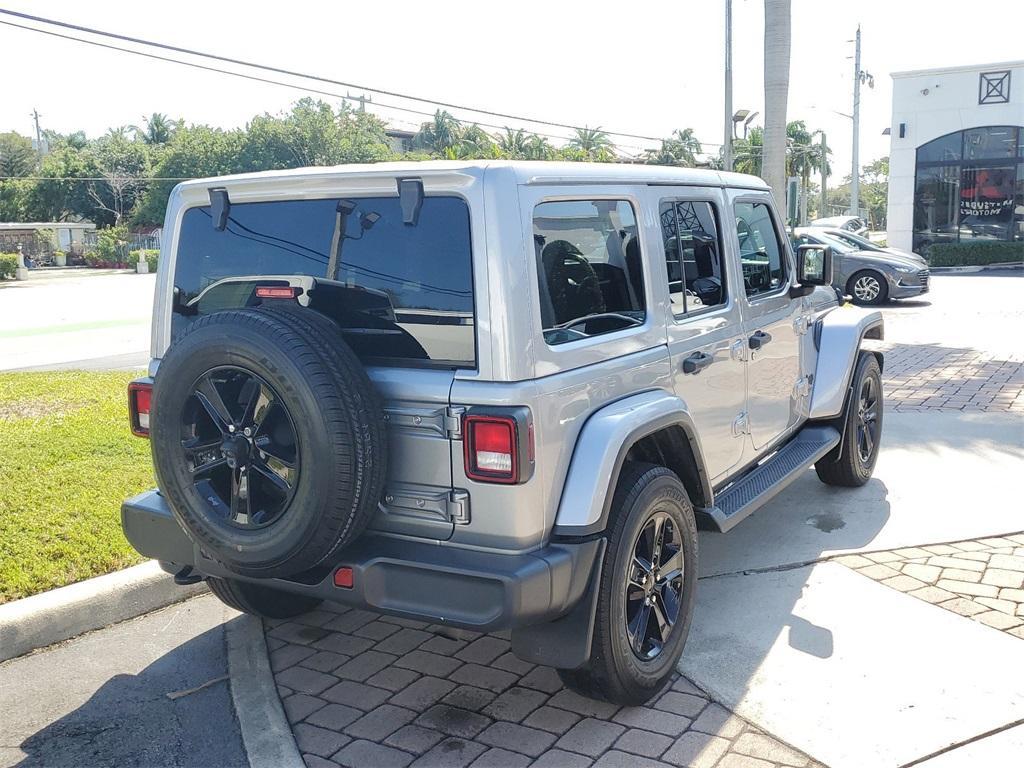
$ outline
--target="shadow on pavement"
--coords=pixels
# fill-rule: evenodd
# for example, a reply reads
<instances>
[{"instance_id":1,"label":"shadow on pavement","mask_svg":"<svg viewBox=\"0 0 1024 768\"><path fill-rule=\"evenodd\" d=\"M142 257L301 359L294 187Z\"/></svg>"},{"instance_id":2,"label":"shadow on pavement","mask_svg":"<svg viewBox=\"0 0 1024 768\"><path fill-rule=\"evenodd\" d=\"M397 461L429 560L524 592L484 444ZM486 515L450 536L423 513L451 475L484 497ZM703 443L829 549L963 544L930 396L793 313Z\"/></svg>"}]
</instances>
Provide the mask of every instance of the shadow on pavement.
<instances>
[{"instance_id":1,"label":"shadow on pavement","mask_svg":"<svg viewBox=\"0 0 1024 768\"><path fill-rule=\"evenodd\" d=\"M32 766L162 766L249 766L238 732L224 664L223 631L219 628L211 629L166 653L137 674L118 674L106 681L84 704L25 739L19 746L28 755L16 764L20 768ZM105 651L113 655L132 653L131 648L111 647ZM62 670L69 678L78 675L74 669ZM197 690L192 690L220 677L226 678ZM183 693L173 700L166 694ZM27 679L21 685L32 685Z\"/></svg>"}]
</instances>

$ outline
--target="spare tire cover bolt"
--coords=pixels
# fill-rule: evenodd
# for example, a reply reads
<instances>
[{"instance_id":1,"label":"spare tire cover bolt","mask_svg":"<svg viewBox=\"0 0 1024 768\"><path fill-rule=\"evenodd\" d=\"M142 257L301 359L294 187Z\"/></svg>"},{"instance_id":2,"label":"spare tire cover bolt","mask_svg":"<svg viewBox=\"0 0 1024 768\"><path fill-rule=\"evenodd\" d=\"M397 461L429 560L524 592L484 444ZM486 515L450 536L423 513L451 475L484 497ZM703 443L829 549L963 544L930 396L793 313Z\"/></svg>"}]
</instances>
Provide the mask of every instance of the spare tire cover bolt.
<instances>
[{"instance_id":1,"label":"spare tire cover bolt","mask_svg":"<svg viewBox=\"0 0 1024 768\"><path fill-rule=\"evenodd\" d=\"M236 427L232 424L229 424L228 427L228 431L232 433L235 432Z\"/></svg>"},{"instance_id":2,"label":"spare tire cover bolt","mask_svg":"<svg viewBox=\"0 0 1024 768\"><path fill-rule=\"evenodd\" d=\"M252 435L252 431L249 427L245 428L243 433L246 437L250 437Z\"/></svg>"}]
</instances>

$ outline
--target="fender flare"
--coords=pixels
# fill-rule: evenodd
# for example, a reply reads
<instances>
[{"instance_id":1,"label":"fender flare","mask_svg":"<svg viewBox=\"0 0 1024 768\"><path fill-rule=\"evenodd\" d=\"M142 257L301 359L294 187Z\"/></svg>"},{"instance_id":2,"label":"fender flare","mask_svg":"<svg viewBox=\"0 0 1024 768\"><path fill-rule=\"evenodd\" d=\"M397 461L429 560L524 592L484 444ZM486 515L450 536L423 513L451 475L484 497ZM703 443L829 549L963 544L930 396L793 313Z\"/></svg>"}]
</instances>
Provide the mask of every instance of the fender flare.
<instances>
[{"instance_id":1,"label":"fender flare","mask_svg":"<svg viewBox=\"0 0 1024 768\"><path fill-rule=\"evenodd\" d=\"M587 536L603 531L607 525L612 499L621 469L629 450L637 441L662 429L675 426L682 428L690 443L705 499L712 499L712 493L696 428L685 403L675 395L662 390L655 390L633 395L605 406L590 416L578 436L558 507L553 534L557 536Z\"/></svg>"},{"instance_id":2,"label":"fender flare","mask_svg":"<svg viewBox=\"0 0 1024 768\"><path fill-rule=\"evenodd\" d=\"M845 306L828 313L816 321L814 338L818 353L809 416L811 420L836 418L842 414L847 392L858 358L862 341L867 338L880 340L884 338L884 320L879 310L869 311ZM875 353L882 365L881 354Z\"/></svg>"}]
</instances>

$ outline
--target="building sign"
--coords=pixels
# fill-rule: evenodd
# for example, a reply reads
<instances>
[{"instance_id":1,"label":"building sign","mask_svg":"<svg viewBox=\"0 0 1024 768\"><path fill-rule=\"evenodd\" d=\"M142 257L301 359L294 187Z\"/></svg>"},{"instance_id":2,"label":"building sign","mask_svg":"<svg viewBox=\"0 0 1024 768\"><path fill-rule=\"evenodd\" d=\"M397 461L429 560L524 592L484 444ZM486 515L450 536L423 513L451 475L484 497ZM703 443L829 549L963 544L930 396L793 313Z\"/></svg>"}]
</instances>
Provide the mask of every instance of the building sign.
<instances>
[{"instance_id":1,"label":"building sign","mask_svg":"<svg viewBox=\"0 0 1024 768\"><path fill-rule=\"evenodd\" d=\"M1008 103L1010 98L1010 70L987 72L980 74L979 87L979 104L999 104Z\"/></svg>"}]
</instances>

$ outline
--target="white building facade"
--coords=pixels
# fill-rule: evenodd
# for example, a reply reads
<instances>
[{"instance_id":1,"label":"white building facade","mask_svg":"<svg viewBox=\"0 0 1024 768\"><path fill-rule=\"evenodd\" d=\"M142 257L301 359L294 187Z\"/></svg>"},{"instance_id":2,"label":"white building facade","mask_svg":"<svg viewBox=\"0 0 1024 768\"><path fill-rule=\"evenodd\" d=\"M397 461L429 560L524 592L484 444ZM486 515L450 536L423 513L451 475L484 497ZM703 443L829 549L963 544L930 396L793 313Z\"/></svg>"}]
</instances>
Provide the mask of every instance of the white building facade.
<instances>
[{"instance_id":1,"label":"white building facade","mask_svg":"<svg viewBox=\"0 0 1024 768\"><path fill-rule=\"evenodd\" d=\"M1024 60L1006 63L893 73L893 95L887 223L889 246L925 254L932 244L983 240L1024 241Z\"/></svg>"}]
</instances>

